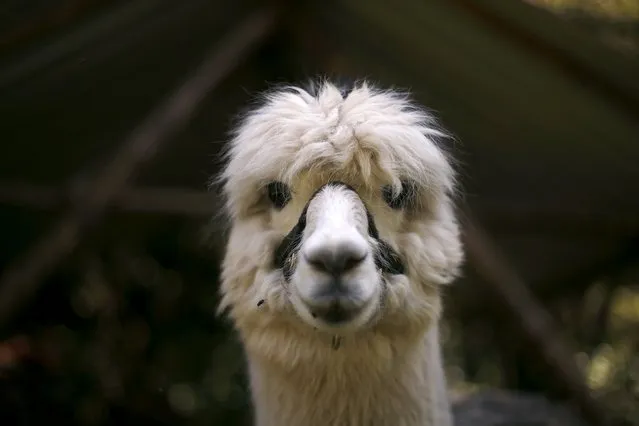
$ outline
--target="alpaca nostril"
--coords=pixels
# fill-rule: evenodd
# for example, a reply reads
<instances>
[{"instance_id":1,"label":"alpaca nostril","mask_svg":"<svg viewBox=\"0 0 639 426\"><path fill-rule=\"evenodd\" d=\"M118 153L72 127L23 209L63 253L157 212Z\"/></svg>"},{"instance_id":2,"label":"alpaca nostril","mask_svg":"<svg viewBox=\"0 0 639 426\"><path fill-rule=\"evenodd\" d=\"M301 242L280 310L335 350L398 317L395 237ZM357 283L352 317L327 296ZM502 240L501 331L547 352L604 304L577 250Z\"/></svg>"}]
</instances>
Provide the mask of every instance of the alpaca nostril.
<instances>
[{"instance_id":1,"label":"alpaca nostril","mask_svg":"<svg viewBox=\"0 0 639 426\"><path fill-rule=\"evenodd\" d=\"M356 268L366 259L368 253L357 249L356 247L344 246L336 250L326 249L319 249L305 255L306 261L315 268L321 271L337 276Z\"/></svg>"}]
</instances>

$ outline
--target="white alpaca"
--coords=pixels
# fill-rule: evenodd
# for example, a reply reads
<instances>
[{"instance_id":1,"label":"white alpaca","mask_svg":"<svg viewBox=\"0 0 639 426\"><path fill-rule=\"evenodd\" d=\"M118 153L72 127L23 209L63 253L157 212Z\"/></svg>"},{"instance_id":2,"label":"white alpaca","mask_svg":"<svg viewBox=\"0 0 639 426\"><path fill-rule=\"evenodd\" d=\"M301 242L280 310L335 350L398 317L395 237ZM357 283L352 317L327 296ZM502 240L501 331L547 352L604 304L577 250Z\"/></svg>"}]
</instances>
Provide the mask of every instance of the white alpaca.
<instances>
[{"instance_id":1,"label":"white alpaca","mask_svg":"<svg viewBox=\"0 0 639 426\"><path fill-rule=\"evenodd\" d=\"M242 339L247 356L257 426L450 426L452 422L440 352L438 324L442 309L440 287L456 278L463 256L451 199L454 188L454 171L435 141L444 136L431 117L397 92L376 90L364 82L346 92L327 82L322 82L310 91L291 86L268 94L263 104L244 116L229 146L228 163L221 176L232 227L223 265L221 311L227 309Z\"/></svg>"}]
</instances>

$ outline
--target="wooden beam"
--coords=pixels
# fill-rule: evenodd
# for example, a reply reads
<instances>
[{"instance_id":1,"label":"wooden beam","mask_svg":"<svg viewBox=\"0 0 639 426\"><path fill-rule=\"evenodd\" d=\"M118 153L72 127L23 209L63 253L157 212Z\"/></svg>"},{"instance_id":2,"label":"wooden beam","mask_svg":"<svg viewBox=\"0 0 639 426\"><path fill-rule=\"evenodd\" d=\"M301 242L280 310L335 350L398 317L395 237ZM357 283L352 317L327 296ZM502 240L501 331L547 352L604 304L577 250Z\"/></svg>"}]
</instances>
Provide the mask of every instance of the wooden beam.
<instances>
[{"instance_id":1,"label":"wooden beam","mask_svg":"<svg viewBox=\"0 0 639 426\"><path fill-rule=\"evenodd\" d=\"M548 280L532 283L528 283L534 292L536 298L544 303L549 303L562 297L578 297L595 281L630 270L639 262L639 241L637 237L632 238L627 237L619 241L619 249L615 253L588 264L578 271L568 274L564 271L555 269L547 272ZM455 284L450 290L455 303L450 305L447 312L460 321L469 322L480 320L487 317L493 317L497 321L506 321L506 313L501 309L502 304L494 298L485 297L485 292L474 284L477 278L473 275L468 282ZM474 273L472 269L468 271L468 275Z\"/></svg>"},{"instance_id":2,"label":"wooden beam","mask_svg":"<svg viewBox=\"0 0 639 426\"><path fill-rule=\"evenodd\" d=\"M472 210L485 227L506 234L510 233L515 234L529 233L566 236L615 237L625 237L632 235L639 234L639 211L600 208L596 211L589 207L580 208L576 206L541 206L532 204L496 203L482 202L472 206Z\"/></svg>"},{"instance_id":3,"label":"wooden beam","mask_svg":"<svg viewBox=\"0 0 639 426\"><path fill-rule=\"evenodd\" d=\"M4 270L0 280L0 329L6 326L13 316L21 307L36 292L44 278L52 272L77 246L89 228L98 224L121 190L127 186L141 166L151 160L162 146L168 143L175 134L184 126L209 93L245 59L274 29L277 21L277 11L270 8L256 12L244 21L225 38L218 42L196 70L162 103L145 118L124 141L121 147L89 186L82 196L50 230L14 263Z\"/></svg>"},{"instance_id":4,"label":"wooden beam","mask_svg":"<svg viewBox=\"0 0 639 426\"><path fill-rule=\"evenodd\" d=\"M161 0L137 0L120 4L113 8L105 10L94 18L67 33L61 35L41 46L34 48L23 57L18 57L14 61L6 62L0 69L0 88L9 87L17 81L30 78L33 73L40 69L47 68L57 61L92 44L113 34L117 34L124 27L149 16L156 9L165 2ZM0 44L7 46L14 41L3 39ZM75 19L70 14L66 19ZM93 7L106 7L106 5L92 6ZM54 8L53 13L59 8ZM28 23L33 26L33 21Z\"/></svg>"},{"instance_id":5,"label":"wooden beam","mask_svg":"<svg viewBox=\"0 0 639 426\"><path fill-rule=\"evenodd\" d=\"M588 211L584 209L546 208L530 205L493 204L483 203L475 206L472 211L486 227L499 233L568 236L603 237L625 237L629 235L639 234L639 215L633 212L621 212L617 211L599 212ZM218 194L185 188L163 187L128 187L121 190L112 200L112 207L125 212L168 214L191 216L208 216L218 214L223 202ZM13 205L47 210L63 208L81 202L82 194L87 191L87 182L68 189L18 182L0 182L0 204Z\"/></svg>"},{"instance_id":6,"label":"wooden beam","mask_svg":"<svg viewBox=\"0 0 639 426\"><path fill-rule=\"evenodd\" d=\"M562 70L571 78L580 82L585 86L596 90L630 117L636 120L639 116L639 87L636 76L639 72L639 61L613 51L591 35L572 28L566 23L548 11L521 1L505 2L498 0L452 0L459 6L500 34Z\"/></svg>"},{"instance_id":7,"label":"wooden beam","mask_svg":"<svg viewBox=\"0 0 639 426\"><path fill-rule=\"evenodd\" d=\"M539 303L526 284L511 267L487 235L470 214L467 214L464 232L464 240L470 265L488 289L499 301L513 321L513 325L523 333L534 346L554 373L554 378L560 386L571 394L576 405L586 419L596 425L624 424L618 420L614 420L592 396L579 369L573 359L574 352L562 334L550 313Z\"/></svg>"},{"instance_id":8,"label":"wooden beam","mask_svg":"<svg viewBox=\"0 0 639 426\"><path fill-rule=\"evenodd\" d=\"M104 7L108 1L102 0L66 0L55 4L49 2L35 3L25 10L12 11L10 4L7 10L3 10L4 26L0 35L0 54L10 49L16 44L28 42L38 37L45 36L49 33L66 25L71 25L97 9Z\"/></svg>"},{"instance_id":9,"label":"wooden beam","mask_svg":"<svg viewBox=\"0 0 639 426\"><path fill-rule=\"evenodd\" d=\"M220 211L223 201L219 194L185 188L169 187L128 187L122 189L112 200L111 205L113 209L131 213L145 213L202 217L216 215ZM63 209L81 203L83 194L88 190L90 183L79 184L67 189L60 187L52 187L18 182L6 183L0 182L0 204L10 205L47 210Z\"/></svg>"}]
</instances>

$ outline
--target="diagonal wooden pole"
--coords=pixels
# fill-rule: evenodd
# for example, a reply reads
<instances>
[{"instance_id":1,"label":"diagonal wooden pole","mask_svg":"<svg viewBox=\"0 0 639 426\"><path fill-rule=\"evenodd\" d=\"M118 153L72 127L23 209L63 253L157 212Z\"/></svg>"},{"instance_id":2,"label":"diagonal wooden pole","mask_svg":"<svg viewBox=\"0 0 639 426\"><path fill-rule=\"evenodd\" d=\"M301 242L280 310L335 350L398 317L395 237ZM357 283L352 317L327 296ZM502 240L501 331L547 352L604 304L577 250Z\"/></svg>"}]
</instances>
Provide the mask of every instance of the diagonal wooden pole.
<instances>
[{"instance_id":1,"label":"diagonal wooden pole","mask_svg":"<svg viewBox=\"0 0 639 426\"><path fill-rule=\"evenodd\" d=\"M220 194L211 191L197 190L188 188L170 187L150 187L128 186L120 191L111 203L112 209L125 212L204 217L218 214L223 205L223 200ZM60 210L71 205L75 205L86 191L86 185L80 185L69 188L40 185L21 182L0 183L0 204L47 210Z\"/></svg>"},{"instance_id":2,"label":"diagonal wooden pole","mask_svg":"<svg viewBox=\"0 0 639 426\"><path fill-rule=\"evenodd\" d=\"M154 157L158 150L172 138L187 122L208 94L212 90L237 67L240 62L273 30L278 19L276 9L268 9L257 12L250 16L226 37L218 42L196 70L162 103L145 118L124 141L119 150L88 187L81 198L63 217L22 256L6 269L0 279L0 329L4 328L14 315L36 292L42 282L78 245L87 229L97 224L122 189L126 187L139 168Z\"/></svg>"},{"instance_id":3,"label":"diagonal wooden pole","mask_svg":"<svg viewBox=\"0 0 639 426\"><path fill-rule=\"evenodd\" d=\"M573 358L574 353L551 315L537 300L529 288L498 250L490 238L476 222L469 213L465 213L464 240L471 266L500 301L518 328L526 335L539 351L547 364L554 372L555 378L571 395L584 417L594 425L602 426L622 423L613 423L607 412L592 396L585 383L584 378Z\"/></svg>"}]
</instances>

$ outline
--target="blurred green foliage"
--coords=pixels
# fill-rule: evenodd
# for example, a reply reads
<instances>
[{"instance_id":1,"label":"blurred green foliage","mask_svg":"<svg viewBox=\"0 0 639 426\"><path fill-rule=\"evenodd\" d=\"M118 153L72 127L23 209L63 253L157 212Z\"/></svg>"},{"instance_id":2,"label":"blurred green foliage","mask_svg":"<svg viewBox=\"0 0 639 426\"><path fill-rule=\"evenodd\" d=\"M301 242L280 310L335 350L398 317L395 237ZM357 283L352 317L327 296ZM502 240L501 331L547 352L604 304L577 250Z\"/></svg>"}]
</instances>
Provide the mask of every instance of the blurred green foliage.
<instances>
[{"instance_id":1,"label":"blurred green foliage","mask_svg":"<svg viewBox=\"0 0 639 426\"><path fill-rule=\"evenodd\" d=\"M563 11L570 10L581 10L593 14L607 17L627 19L639 19L639 3L635 0L526 0L531 3L543 6L551 9Z\"/></svg>"},{"instance_id":2,"label":"blurred green foliage","mask_svg":"<svg viewBox=\"0 0 639 426\"><path fill-rule=\"evenodd\" d=\"M560 15L583 28L587 32L597 35L607 45L623 53L634 56L639 55L639 1L635 0L524 0L530 3L547 9Z\"/></svg>"}]
</instances>

